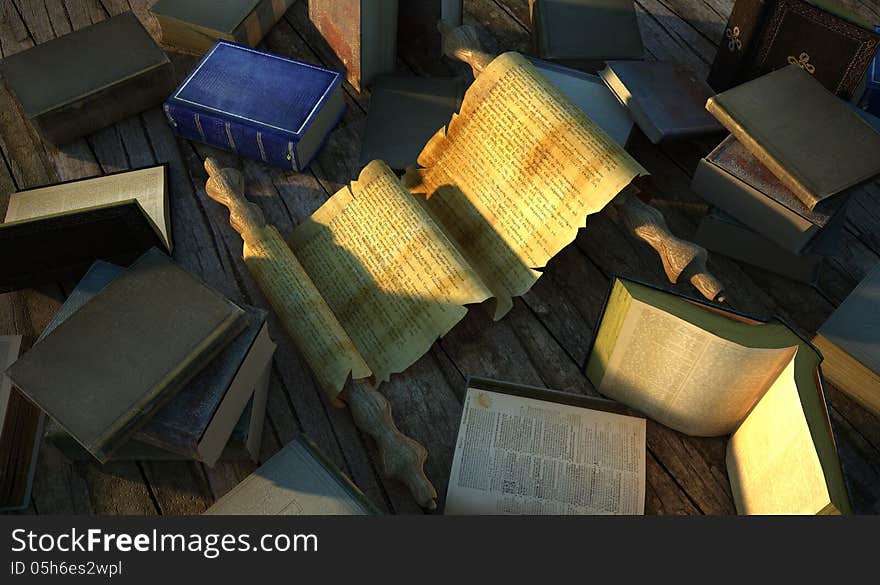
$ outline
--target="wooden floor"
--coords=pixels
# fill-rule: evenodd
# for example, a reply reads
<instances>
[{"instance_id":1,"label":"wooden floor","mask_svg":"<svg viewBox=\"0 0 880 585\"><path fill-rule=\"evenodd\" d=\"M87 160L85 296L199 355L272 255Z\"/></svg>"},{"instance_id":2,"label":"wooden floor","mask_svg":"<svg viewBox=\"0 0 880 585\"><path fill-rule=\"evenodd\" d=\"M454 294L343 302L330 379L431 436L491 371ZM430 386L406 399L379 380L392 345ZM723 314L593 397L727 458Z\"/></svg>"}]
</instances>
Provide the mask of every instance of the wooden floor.
<instances>
[{"instance_id":1,"label":"wooden floor","mask_svg":"<svg viewBox=\"0 0 880 585\"><path fill-rule=\"evenodd\" d=\"M466 375L481 375L579 393L591 389L582 371L610 275L616 273L662 284L666 282L651 248L629 236L616 218L607 212L591 217L577 239L548 265L545 275L504 320L496 324L478 307L417 363L383 387L401 430L428 446L427 473L443 497L453 451ZM219 151L174 138L158 107L59 149L40 142L6 91L0 89L0 214L11 192L33 186L165 162L170 163L175 259L234 300L266 306L240 258L241 241L227 222L227 212L205 196L203 159ZM254 469L252 464L220 463L213 468L189 462L70 463L51 446L42 446L29 513L198 514ZM422 513L403 486L380 477L374 444L356 430L347 411L334 409L324 397L289 339L274 320L270 323L277 345L262 452L264 460L301 431L307 433L383 510L396 513ZM880 256L880 186L875 184L851 207L843 255L824 268L816 289L719 257L711 257L710 268L726 285L730 306L763 317L779 314L810 336ZM346 86L347 112L316 162L302 175L245 160L242 164L251 197L285 235L360 171L357 162L368 99ZM669 514L725 514L734 512L724 462L725 438L693 439L649 422L647 512ZM734 0L636 0L639 22L650 59L681 61L705 77ZM0 51L7 56L132 8L157 39L158 29L146 10L153 0L0 0ZM707 206L688 187L693 170L718 139L657 148L636 131L629 152L655 176L659 189L656 200L677 235L690 237ZM861 513L880 512L880 421L830 386L831 415L853 505ZM496 50L530 51L528 0L465 0L465 22L483 26L497 42ZM262 43L266 50L333 67L341 66L308 21L306 0L298 0ZM40 290L0 295L0 333L39 334L73 284L66 283ZM460 72L448 63L401 55L398 70L423 74ZM846 5L873 22L880 22L878 0L843 0ZM170 53L181 78L195 65L196 57ZM674 287L693 294L688 285Z\"/></svg>"}]
</instances>

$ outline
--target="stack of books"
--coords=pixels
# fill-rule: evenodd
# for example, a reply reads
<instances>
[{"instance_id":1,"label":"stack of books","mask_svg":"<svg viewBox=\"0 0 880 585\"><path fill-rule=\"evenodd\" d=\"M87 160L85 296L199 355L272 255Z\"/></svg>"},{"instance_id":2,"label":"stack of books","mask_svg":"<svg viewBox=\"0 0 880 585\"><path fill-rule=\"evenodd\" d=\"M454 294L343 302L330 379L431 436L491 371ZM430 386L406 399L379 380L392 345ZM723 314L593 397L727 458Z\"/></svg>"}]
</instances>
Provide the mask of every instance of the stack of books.
<instances>
[{"instance_id":1,"label":"stack of books","mask_svg":"<svg viewBox=\"0 0 880 585\"><path fill-rule=\"evenodd\" d=\"M230 455L257 457L262 429L271 360L275 347L268 333L265 310L236 305L181 268L158 249L150 249L126 269L106 262L94 263L37 341L5 371L13 386L50 418L46 437L74 459L91 457L102 463L118 459L190 459L213 465L228 446Z\"/></svg>"},{"instance_id":2,"label":"stack of books","mask_svg":"<svg viewBox=\"0 0 880 585\"><path fill-rule=\"evenodd\" d=\"M700 225L695 241L709 249L806 283L814 282L821 258L836 253L845 216L847 200L860 185L880 173L880 134L855 109L836 97L799 66L791 65L717 95L707 102L707 109L732 133L700 162L691 187L716 208Z\"/></svg>"}]
</instances>

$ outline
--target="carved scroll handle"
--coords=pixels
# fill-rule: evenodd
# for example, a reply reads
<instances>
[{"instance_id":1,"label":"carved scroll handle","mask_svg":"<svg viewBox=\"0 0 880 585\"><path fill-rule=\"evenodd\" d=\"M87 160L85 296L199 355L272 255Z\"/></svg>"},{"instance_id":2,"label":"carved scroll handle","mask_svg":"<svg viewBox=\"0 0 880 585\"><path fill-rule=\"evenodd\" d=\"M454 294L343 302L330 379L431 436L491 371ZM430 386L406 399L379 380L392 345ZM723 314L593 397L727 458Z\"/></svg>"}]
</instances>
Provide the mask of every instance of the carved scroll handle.
<instances>
[{"instance_id":1,"label":"carved scroll handle","mask_svg":"<svg viewBox=\"0 0 880 585\"><path fill-rule=\"evenodd\" d=\"M408 487L419 505L428 509L435 509L437 493L422 469L428 454L423 446L400 432L392 419L390 405L378 391L369 387L365 381L354 380L349 383L339 396L350 408L356 426L376 441L384 473L391 478L399 480ZM245 198L243 179L239 171L231 168L221 168L212 158L205 160L205 168L210 176L205 188L209 197L230 209L230 225L239 233L246 244L255 247L262 238L281 238L276 229L266 229L266 221L260 209ZM282 298L275 298L269 292L269 287L264 285L263 280L272 281L276 276L283 280L285 271L280 269L281 275L253 271L253 276L273 306L286 331L294 339L299 324L283 317L290 312L279 309L286 301ZM284 262L284 258L277 258L279 264ZM286 245L282 245L282 249L287 250ZM270 263L261 267L271 267ZM294 254L290 251L291 261Z\"/></svg>"},{"instance_id":2,"label":"carved scroll handle","mask_svg":"<svg viewBox=\"0 0 880 585\"><path fill-rule=\"evenodd\" d=\"M673 284L683 277L688 280L708 299L723 302L722 292L723 286L706 268L708 254L705 249L693 243L677 238L670 232L661 212L624 191L614 199L613 204L622 214L626 223L635 236L647 242L659 255L667 276ZM483 49L476 27L468 25L453 27L442 21L437 24L443 38L444 55L462 61L470 65L476 78L495 57Z\"/></svg>"}]
</instances>

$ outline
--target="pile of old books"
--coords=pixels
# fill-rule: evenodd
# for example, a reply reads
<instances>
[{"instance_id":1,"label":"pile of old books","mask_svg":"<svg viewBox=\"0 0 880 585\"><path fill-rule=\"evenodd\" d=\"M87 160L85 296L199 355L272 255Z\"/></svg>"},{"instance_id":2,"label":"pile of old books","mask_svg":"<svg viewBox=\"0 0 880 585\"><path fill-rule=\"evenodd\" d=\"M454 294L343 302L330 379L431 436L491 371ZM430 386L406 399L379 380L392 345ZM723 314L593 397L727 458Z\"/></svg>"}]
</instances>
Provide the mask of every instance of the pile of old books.
<instances>
[{"instance_id":1,"label":"pile of old books","mask_svg":"<svg viewBox=\"0 0 880 585\"><path fill-rule=\"evenodd\" d=\"M174 262L168 166L161 165L12 193L0 233L0 292L64 281L77 282L55 317L36 340L0 336L0 447L2 507L26 506L40 440L44 438L73 460L186 459L212 465L223 458L258 458L274 344L267 333L267 311L231 302ZM849 504L824 404L818 351L782 322L765 323L628 280L614 278L586 363L586 375L604 398L575 396L476 377L468 381L446 499L446 513L644 513L647 417L688 435L727 437L728 478L739 513L846 513ZM880 111L880 31L842 12L801 0L737 0L708 81L679 64L646 61L633 0L530 0L534 56L516 64L547 84L547 96L565 101L569 116L626 148L636 128L653 144L716 135L721 142L700 161L691 186L713 206L696 237L706 248L805 282L813 282L822 257L836 254L849 200L864 182L880 174L878 121L855 106L866 70L863 108ZM310 0L308 16L345 73L253 48L294 2L287 0L224 2L159 0L150 8L166 45L203 56L190 72L175 72L170 60L132 13L122 14L3 59L0 70L23 111L44 139L59 146L159 104L174 134L289 171L304 171L345 113L346 91L371 93L359 161L382 185L383 206L412 198L393 172L408 169L460 111L470 78L395 75L398 50L441 56L441 39L436 23L462 24L462 1ZM375 513L378 509L304 437L296 438L213 506L209 514ZM813 342L826 354L825 371L835 384L878 413L880 404L880 323L869 316L880 299L880 271L874 271L825 324ZM434 231L437 241L455 240L456 216ZM333 234L336 245L355 230L345 223ZM467 258L477 258L486 250L468 249ZM356 198L369 199L366 183Z\"/></svg>"},{"instance_id":2,"label":"pile of old books","mask_svg":"<svg viewBox=\"0 0 880 585\"><path fill-rule=\"evenodd\" d=\"M21 432L17 436L19 456L30 459L42 433L73 460L92 458L100 462L123 459L190 459L212 465L222 457L258 459L274 342L269 338L265 311L226 300L154 247L126 268L102 261L94 262L32 347L16 359L11 342L3 357L11 363L6 372L15 389L5 387L7 410L10 392L20 393L38 408L30 437ZM12 507L28 503L27 472L17 477L3 477L16 485L4 485L5 506ZM21 416L7 419L22 425ZM53 421L44 426L44 413Z\"/></svg>"}]
</instances>

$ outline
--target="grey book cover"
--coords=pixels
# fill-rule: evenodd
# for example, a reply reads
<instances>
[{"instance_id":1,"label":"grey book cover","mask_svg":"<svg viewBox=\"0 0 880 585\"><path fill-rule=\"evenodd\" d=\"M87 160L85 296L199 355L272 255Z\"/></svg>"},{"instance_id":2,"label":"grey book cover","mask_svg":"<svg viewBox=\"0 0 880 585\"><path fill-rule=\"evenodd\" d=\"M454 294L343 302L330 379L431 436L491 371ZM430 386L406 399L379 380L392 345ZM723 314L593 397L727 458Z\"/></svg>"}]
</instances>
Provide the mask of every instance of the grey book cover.
<instances>
[{"instance_id":1,"label":"grey book cover","mask_svg":"<svg viewBox=\"0 0 880 585\"><path fill-rule=\"evenodd\" d=\"M380 514L378 510L354 484L320 452L314 444L303 435L299 435L206 511L207 515L363 515Z\"/></svg>"},{"instance_id":2,"label":"grey book cover","mask_svg":"<svg viewBox=\"0 0 880 585\"><path fill-rule=\"evenodd\" d=\"M875 373L880 373L880 310L880 265L869 272L831 316L819 329L819 333Z\"/></svg>"},{"instance_id":3,"label":"grey book cover","mask_svg":"<svg viewBox=\"0 0 880 585\"><path fill-rule=\"evenodd\" d=\"M240 305L246 314L247 328L240 334L178 393L133 435L131 440L152 445L185 458L204 461L212 466L233 430L235 423L271 358L274 347L266 331L258 342L268 314L265 310L247 305ZM47 330L54 329L117 278L125 273L125 268L98 260L80 281L56 314ZM219 435L212 450L202 443L208 432ZM230 395L234 380L238 382L235 396Z\"/></svg>"},{"instance_id":4,"label":"grey book cover","mask_svg":"<svg viewBox=\"0 0 880 585\"><path fill-rule=\"evenodd\" d=\"M880 173L880 133L797 65L790 65L710 98L705 106L757 159L765 165L811 210L819 203L869 179Z\"/></svg>"},{"instance_id":5,"label":"grey book cover","mask_svg":"<svg viewBox=\"0 0 880 585\"><path fill-rule=\"evenodd\" d=\"M0 70L24 111L45 138L57 144L65 143L159 104L174 89L175 83L172 64L132 12L126 12L101 22L35 46L1 60Z\"/></svg>"},{"instance_id":6,"label":"grey book cover","mask_svg":"<svg viewBox=\"0 0 880 585\"><path fill-rule=\"evenodd\" d=\"M62 426L102 463L233 339L245 326L244 311L174 263L156 248L142 255L132 266L66 319L7 370L7 374L26 396Z\"/></svg>"},{"instance_id":7,"label":"grey book cover","mask_svg":"<svg viewBox=\"0 0 880 585\"><path fill-rule=\"evenodd\" d=\"M632 0L530 0L530 12L535 45L538 57L549 59L582 60L642 59L645 54Z\"/></svg>"},{"instance_id":8,"label":"grey book cover","mask_svg":"<svg viewBox=\"0 0 880 585\"><path fill-rule=\"evenodd\" d=\"M373 81L366 127L361 147L360 164L365 165L373 160L383 160L393 169L403 170L416 163L418 156L430 138L441 128L446 126L454 113L458 112L465 90L465 82L459 78L430 78L410 76L380 76Z\"/></svg>"},{"instance_id":9,"label":"grey book cover","mask_svg":"<svg viewBox=\"0 0 880 585\"><path fill-rule=\"evenodd\" d=\"M617 143L626 148L629 142L634 124L630 114L599 76L587 73L544 60L527 57L542 74L567 97L579 107L591 120L597 124Z\"/></svg>"},{"instance_id":10,"label":"grey book cover","mask_svg":"<svg viewBox=\"0 0 880 585\"><path fill-rule=\"evenodd\" d=\"M693 241L713 252L756 266L805 284L813 284L816 280L822 256L814 253L795 254L757 233L727 214L714 210L701 220Z\"/></svg>"},{"instance_id":11,"label":"grey book cover","mask_svg":"<svg viewBox=\"0 0 880 585\"><path fill-rule=\"evenodd\" d=\"M633 118L653 144L669 140L691 138L725 131L724 127L705 110L705 103L714 93L708 85L689 69L677 63L615 60L608 62L606 67L600 74L603 80L632 114Z\"/></svg>"}]
</instances>

